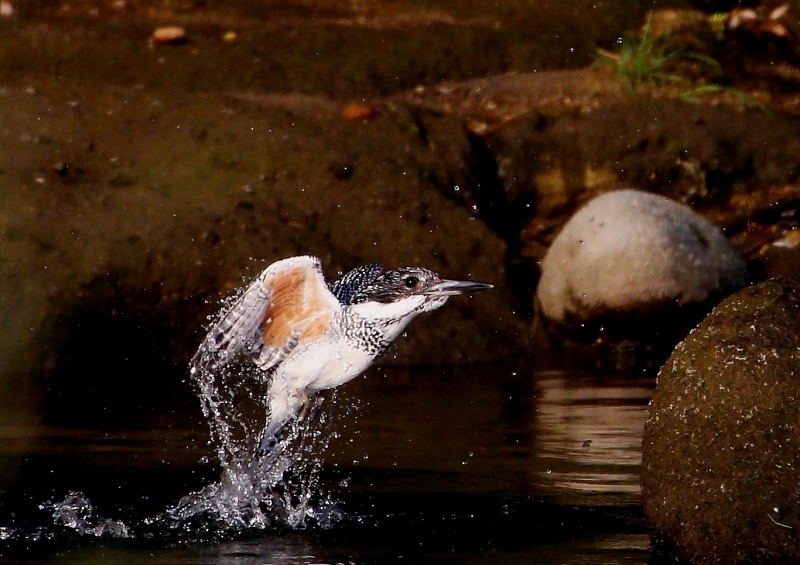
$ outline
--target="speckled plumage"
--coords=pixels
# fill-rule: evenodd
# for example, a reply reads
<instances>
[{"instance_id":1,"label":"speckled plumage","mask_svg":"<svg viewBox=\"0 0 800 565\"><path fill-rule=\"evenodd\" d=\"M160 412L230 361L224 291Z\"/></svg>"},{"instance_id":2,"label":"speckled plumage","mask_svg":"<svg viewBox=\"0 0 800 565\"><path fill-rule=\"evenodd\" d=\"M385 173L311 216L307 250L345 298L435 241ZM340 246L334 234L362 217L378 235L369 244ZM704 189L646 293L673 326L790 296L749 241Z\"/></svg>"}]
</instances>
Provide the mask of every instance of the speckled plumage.
<instances>
[{"instance_id":1,"label":"speckled plumage","mask_svg":"<svg viewBox=\"0 0 800 565\"><path fill-rule=\"evenodd\" d=\"M350 305L361 290L372 284L385 274L385 268L380 263L370 263L353 269L331 284L330 289L332 293L339 301L342 305Z\"/></svg>"},{"instance_id":2,"label":"speckled plumage","mask_svg":"<svg viewBox=\"0 0 800 565\"><path fill-rule=\"evenodd\" d=\"M449 296L490 288L486 283L444 280L428 269L408 267L387 271L380 264L372 263L353 269L329 286L325 282L320 261L315 257L301 256L281 260L267 267L212 327L190 363L192 374L213 371L237 358L250 359L271 378L268 397L270 416L262 440L261 449L266 452L274 446L284 424L297 414L315 393L344 384L366 370L388 347L417 314L441 307Z\"/></svg>"}]
</instances>

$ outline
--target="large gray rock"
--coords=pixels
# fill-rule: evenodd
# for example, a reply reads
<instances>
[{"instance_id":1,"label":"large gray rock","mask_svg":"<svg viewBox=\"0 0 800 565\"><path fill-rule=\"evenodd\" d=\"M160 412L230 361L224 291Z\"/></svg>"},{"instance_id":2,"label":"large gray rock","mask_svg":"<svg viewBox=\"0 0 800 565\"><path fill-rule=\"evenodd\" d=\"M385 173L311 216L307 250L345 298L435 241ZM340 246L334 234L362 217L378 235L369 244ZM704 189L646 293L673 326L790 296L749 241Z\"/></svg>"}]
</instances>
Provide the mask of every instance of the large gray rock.
<instances>
[{"instance_id":1,"label":"large gray rock","mask_svg":"<svg viewBox=\"0 0 800 565\"><path fill-rule=\"evenodd\" d=\"M632 190L621 190L604 194L590 201L566 223L543 259L537 297L543 316L568 329L591 326L611 325L622 319L663 311L670 317L675 309L708 304L745 285L748 277L746 263L716 227L685 206L658 195Z\"/></svg>"},{"instance_id":2,"label":"large gray rock","mask_svg":"<svg viewBox=\"0 0 800 565\"><path fill-rule=\"evenodd\" d=\"M696 563L800 563L800 402L800 279L779 278L745 289L721 303L675 350L660 373L643 439L642 493L645 512L655 537L676 549L680 556Z\"/></svg>"}]
</instances>

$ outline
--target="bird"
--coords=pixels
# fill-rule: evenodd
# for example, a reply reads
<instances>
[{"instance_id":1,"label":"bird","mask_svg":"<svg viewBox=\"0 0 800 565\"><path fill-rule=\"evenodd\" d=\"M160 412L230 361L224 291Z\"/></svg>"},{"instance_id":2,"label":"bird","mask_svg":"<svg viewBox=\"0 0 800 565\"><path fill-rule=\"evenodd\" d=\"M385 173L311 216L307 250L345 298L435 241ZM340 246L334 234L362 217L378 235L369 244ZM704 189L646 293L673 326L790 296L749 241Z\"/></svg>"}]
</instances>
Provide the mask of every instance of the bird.
<instances>
[{"instance_id":1,"label":"bird","mask_svg":"<svg viewBox=\"0 0 800 565\"><path fill-rule=\"evenodd\" d=\"M305 416L313 407L319 392L340 386L360 375L387 349L417 315L440 308L452 296L490 289L492 285L484 282L442 279L431 270L420 267L403 267L387 271L380 263L370 263L351 270L330 285L326 281L320 259L305 255L283 259L271 264L260 273L232 305L222 311L210 328L190 362L190 374L213 372L240 359L253 363L269 380L267 396L268 415L257 452L261 457L273 450L279 441L284 427L293 419Z\"/></svg>"}]
</instances>

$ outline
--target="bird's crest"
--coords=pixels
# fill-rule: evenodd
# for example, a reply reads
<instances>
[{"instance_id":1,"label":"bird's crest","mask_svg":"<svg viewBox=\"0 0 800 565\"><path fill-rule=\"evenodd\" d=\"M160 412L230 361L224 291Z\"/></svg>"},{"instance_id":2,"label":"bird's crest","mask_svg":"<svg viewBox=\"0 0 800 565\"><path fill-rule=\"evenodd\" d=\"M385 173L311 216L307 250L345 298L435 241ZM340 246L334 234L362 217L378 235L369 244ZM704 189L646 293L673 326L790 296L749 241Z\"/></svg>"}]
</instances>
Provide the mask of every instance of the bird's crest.
<instances>
[{"instance_id":1,"label":"bird's crest","mask_svg":"<svg viewBox=\"0 0 800 565\"><path fill-rule=\"evenodd\" d=\"M339 301L342 305L351 305L355 296L363 289L371 285L385 274L385 268L380 263L370 263L359 267L355 268L330 285L330 289L333 294Z\"/></svg>"}]
</instances>

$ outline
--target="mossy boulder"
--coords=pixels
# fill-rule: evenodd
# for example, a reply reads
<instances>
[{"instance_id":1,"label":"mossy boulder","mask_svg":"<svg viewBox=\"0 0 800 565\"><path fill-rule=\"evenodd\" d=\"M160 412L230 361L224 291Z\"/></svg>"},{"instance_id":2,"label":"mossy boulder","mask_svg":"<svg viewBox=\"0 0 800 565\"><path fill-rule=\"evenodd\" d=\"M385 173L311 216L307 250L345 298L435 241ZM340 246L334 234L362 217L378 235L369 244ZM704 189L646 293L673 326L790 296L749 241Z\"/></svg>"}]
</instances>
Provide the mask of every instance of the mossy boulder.
<instances>
[{"instance_id":1,"label":"mossy boulder","mask_svg":"<svg viewBox=\"0 0 800 565\"><path fill-rule=\"evenodd\" d=\"M661 371L644 433L642 483L644 509L655 538L692 563L797 563L800 559L800 403L800 278L777 278L743 290L722 302L676 349Z\"/></svg>"}]
</instances>

